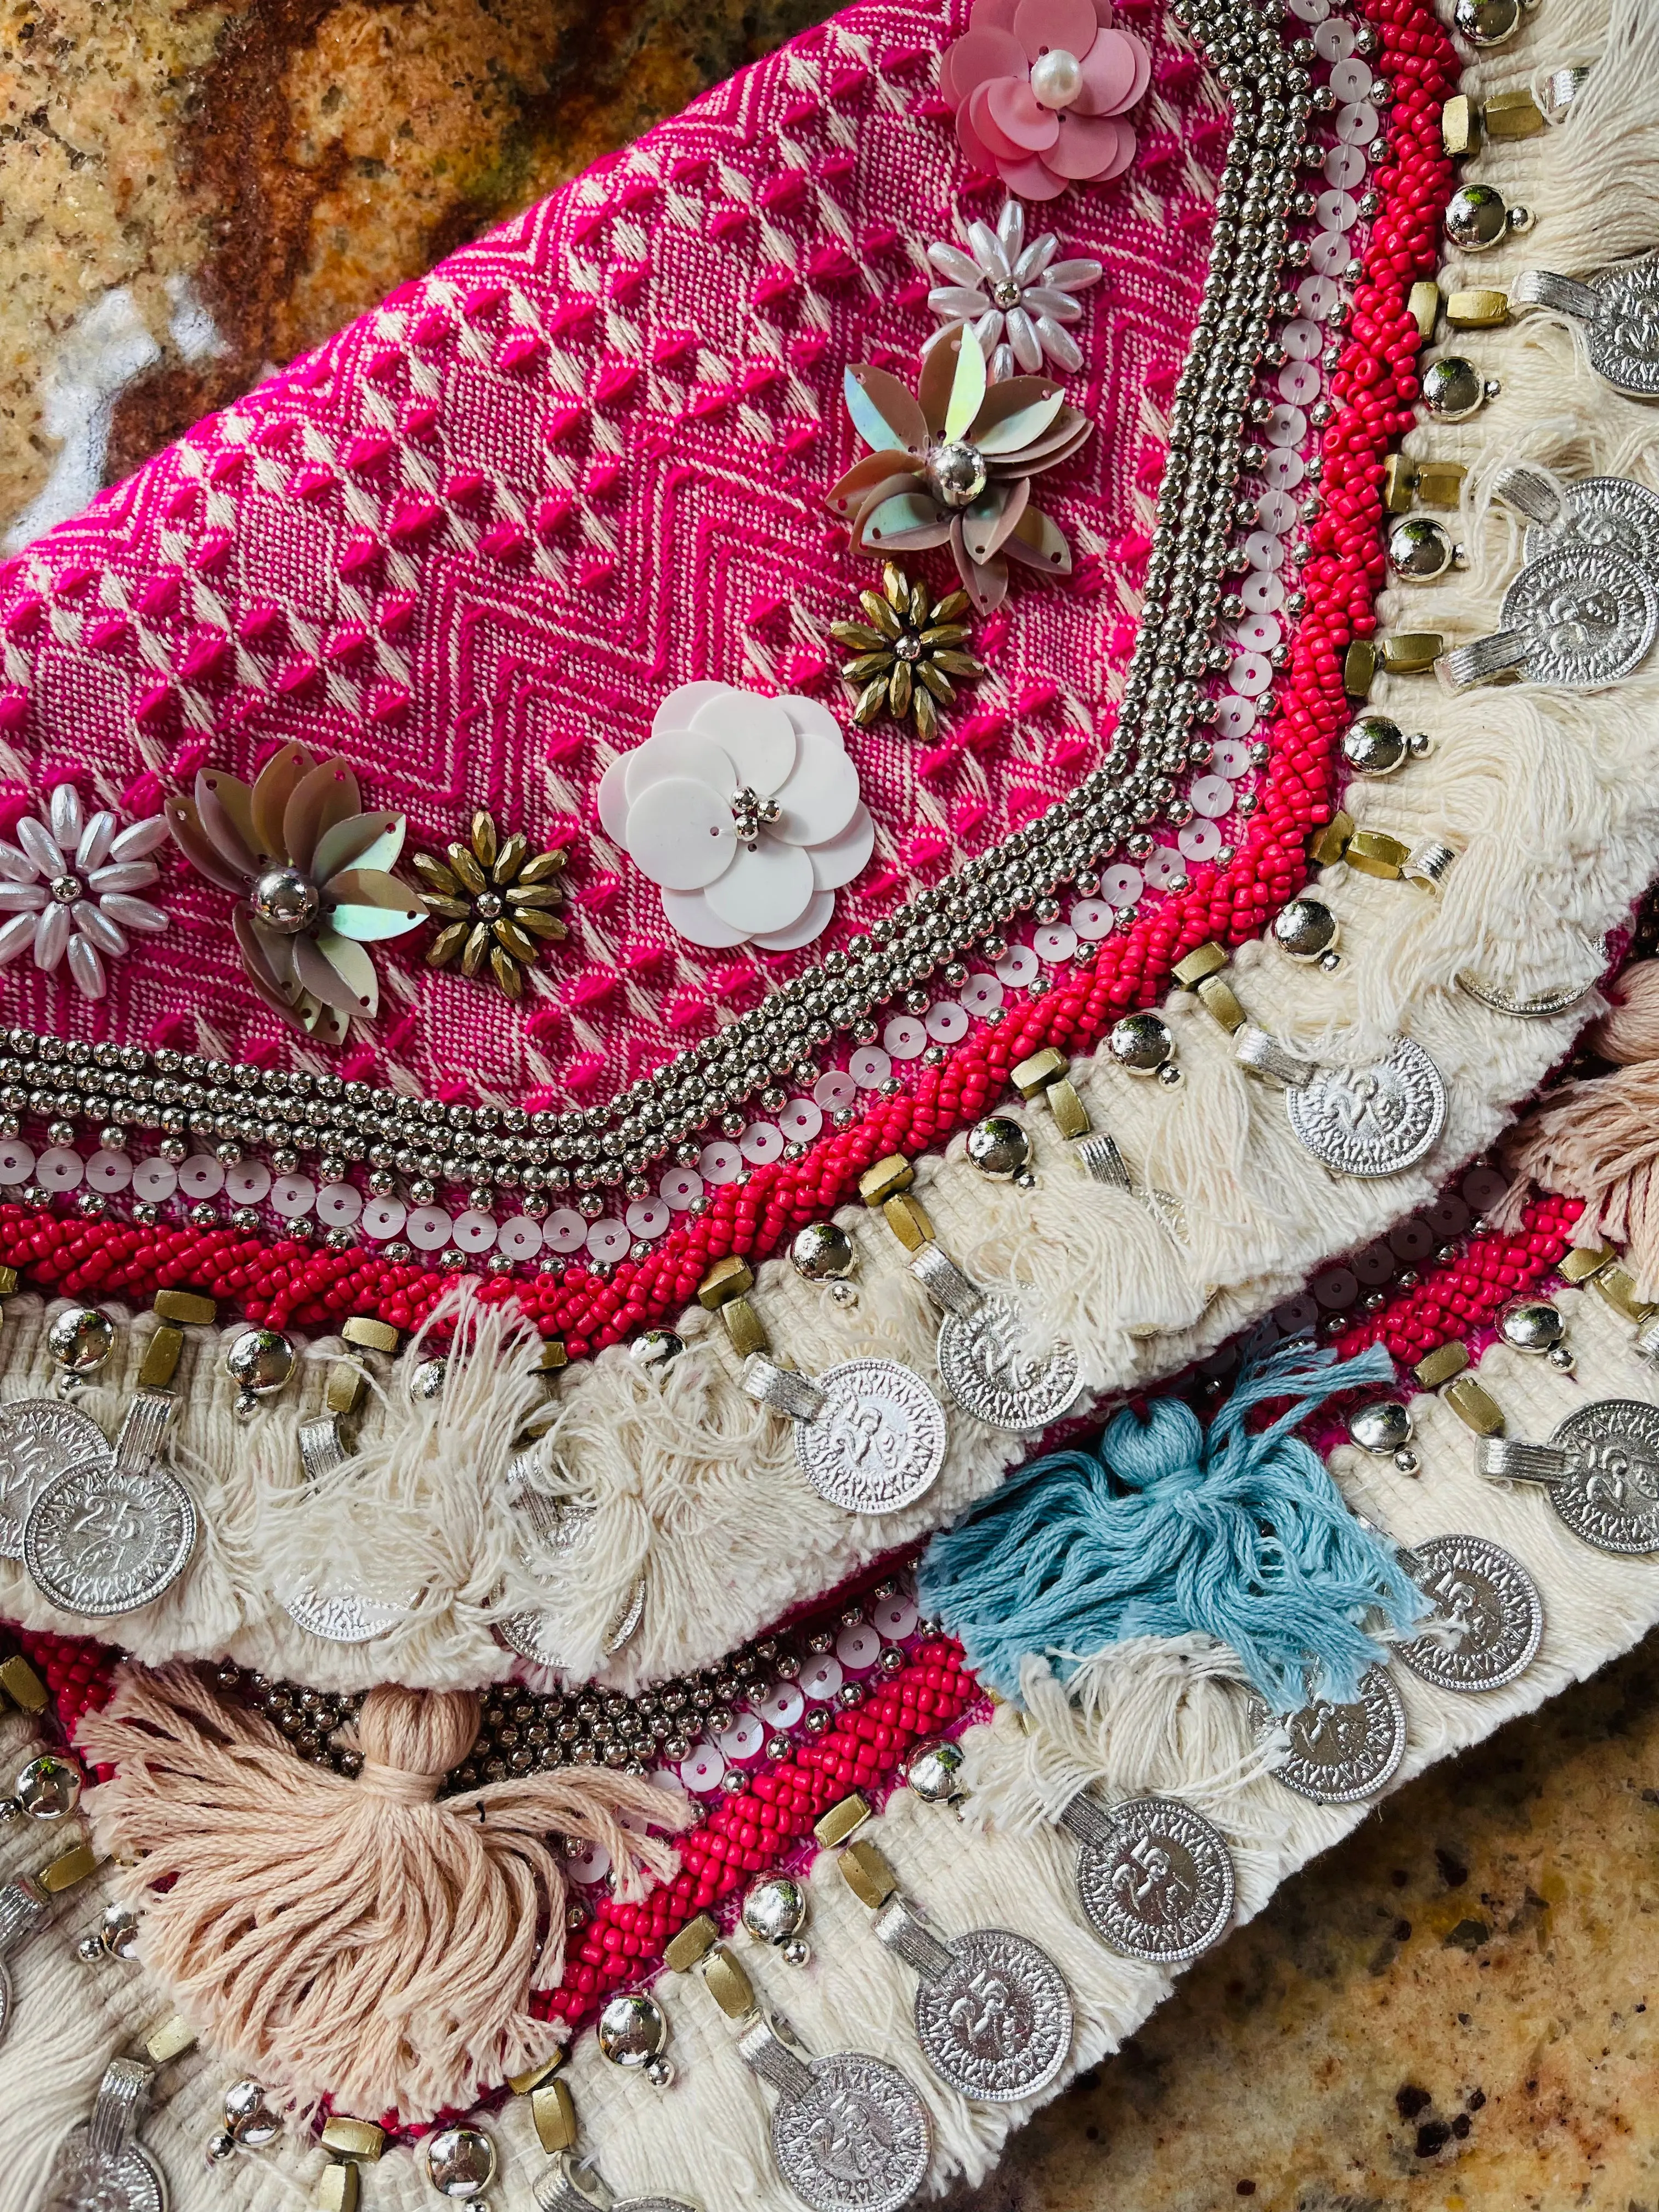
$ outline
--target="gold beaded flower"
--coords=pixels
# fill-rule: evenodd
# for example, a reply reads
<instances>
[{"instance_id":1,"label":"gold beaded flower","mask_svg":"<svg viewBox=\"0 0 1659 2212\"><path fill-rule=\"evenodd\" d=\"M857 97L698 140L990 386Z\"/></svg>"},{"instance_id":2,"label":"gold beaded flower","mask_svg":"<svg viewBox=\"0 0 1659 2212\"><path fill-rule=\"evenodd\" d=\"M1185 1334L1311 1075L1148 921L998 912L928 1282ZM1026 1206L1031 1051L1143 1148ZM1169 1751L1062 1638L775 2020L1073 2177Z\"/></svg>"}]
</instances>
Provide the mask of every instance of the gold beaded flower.
<instances>
[{"instance_id":1,"label":"gold beaded flower","mask_svg":"<svg viewBox=\"0 0 1659 2212\"><path fill-rule=\"evenodd\" d=\"M962 648L971 632L957 618L968 610L968 595L959 589L935 604L922 584L913 585L896 565L884 565L882 593L866 589L860 596L868 623L842 622L831 624L830 635L857 655L841 670L845 681L860 687L854 714L854 722L866 727L884 712L901 721L909 716L920 738L930 740L938 728L938 705L951 705L957 694L952 678L972 683L985 672L983 663Z\"/></svg>"},{"instance_id":2,"label":"gold beaded flower","mask_svg":"<svg viewBox=\"0 0 1659 2212\"><path fill-rule=\"evenodd\" d=\"M411 863L424 888L421 893L427 912L440 926L425 955L428 968L445 969L459 958L462 974L475 978L487 968L504 995L515 1000L522 994L524 970L535 962L542 942L566 939L568 929L554 910L564 901L558 878L566 866L566 854L559 848L534 852L521 832L501 840L492 813L481 809L473 815L469 840L451 842L442 860L426 852L414 854Z\"/></svg>"}]
</instances>

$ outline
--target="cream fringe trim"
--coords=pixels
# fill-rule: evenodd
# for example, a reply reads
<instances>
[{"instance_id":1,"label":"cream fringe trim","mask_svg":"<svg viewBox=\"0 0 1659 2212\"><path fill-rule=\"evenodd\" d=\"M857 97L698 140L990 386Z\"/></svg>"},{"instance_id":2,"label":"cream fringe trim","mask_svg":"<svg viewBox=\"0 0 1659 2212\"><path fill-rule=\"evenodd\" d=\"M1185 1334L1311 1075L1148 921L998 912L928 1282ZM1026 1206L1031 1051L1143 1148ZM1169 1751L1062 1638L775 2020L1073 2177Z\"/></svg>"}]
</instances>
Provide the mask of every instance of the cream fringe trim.
<instances>
[{"instance_id":1,"label":"cream fringe trim","mask_svg":"<svg viewBox=\"0 0 1659 2212\"><path fill-rule=\"evenodd\" d=\"M1373 1182L1329 1176L1293 1140L1280 1095L1247 1076L1196 1001L1177 994L1167 1006L1186 1080L1174 1091L1097 1061L1073 1068L1097 1125L1111 1130L1139 1182L1179 1197L1177 1235L1139 1199L1091 1183L1057 1139L1045 1108L998 1107L1026 1121L1040 1176L1032 1193L988 1182L964 1163L961 1141L918 1165L918 1185L948 1252L984 1282L1018 1282L1041 1332L1072 1340L1091 1402L1152 1382L1209 1351L1431 1197L1496 1137L1601 1003L1595 995L1542 1023L1504 1018L1458 989L1460 971L1524 994L1590 975L1586 943L1620 924L1659 868L1659 655L1632 680L1589 700L1520 686L1449 700L1429 678L1381 682L1373 704L1436 737L1435 751L1385 783L1350 785L1346 803L1362 822L1407 839L1443 835L1464 848L1439 898L1334 868L1322 887L1342 921L1344 959L1335 975L1302 969L1262 943L1239 951L1236 978L1250 1012L1304 1051L1360 1060L1401 1030L1429 1049L1448 1082L1451 1115L1434 1155L1413 1172ZM114 1632L137 1656L217 1656L325 1687L476 1685L507 1669L490 1620L534 1601L551 1618L571 1674L629 1687L714 1661L793 1606L946 1521L994 1486L1027 1447L949 1408L950 1448L934 1489L903 1514L856 1519L824 1503L797 1472L788 1425L747 1399L722 1328L696 1308L678 1325L688 1350L660 1379L617 1346L562 1376L543 1453L547 1487L587 1513L576 1541L526 1560L504 1497L513 1437L541 1389L528 1371L533 1347L495 1321L454 1402L416 1413L397 1377L362 1424L362 1458L323 1495L301 1492L295 1430L320 1400L321 1367L245 1428L231 1417L232 1387L201 1350L174 1447L204 1522L204 1547L181 1585ZM1659 10L1630 0L1553 0L1529 48L1550 68L1613 43L1583 95L1547 138L1489 150L1473 168L1536 209L1534 233L1469 268L1470 281L1504 284L1528 261L1569 270L1599 264L1619 240L1659 241ZM1659 487L1659 417L1592 378L1572 332L1535 313L1508 331L1454 342L1504 383L1503 396L1468 425L1419 427L1409 448L1470 465L1461 527L1472 566L1443 586L1390 595L1383 622L1469 637L1492 628L1519 553L1515 522L1488 501L1495 470L1522 457L1570 473L1628 472ZM860 1255L858 1307L842 1307L778 1259L763 1264L754 1298L775 1341L809 1372L869 1352L934 1376L935 1316L880 1221L844 1210ZM401 1626L368 1645L327 1646L296 1627L271 1595L334 1563L373 1595L422 1595ZM27 1312L9 1330L8 1397L48 1388L51 1369ZM0 1616L66 1629L15 1564L0 1563ZM643 1575L647 1595L637 1633L611 1657L605 1632ZM1526 63L1497 54L1471 75L1475 84L1514 84ZM86 1403L112 1430L120 1360Z\"/></svg>"},{"instance_id":2,"label":"cream fringe trim","mask_svg":"<svg viewBox=\"0 0 1659 2212\"><path fill-rule=\"evenodd\" d=\"M1104 1776L1107 1797L1164 1789L1199 1802L1230 1839L1239 1877L1241 1920L1260 1911L1279 1881L1361 1823L1368 1806L1316 1808L1261 1772L1225 1654L1145 1644L1118 1647L1094 1668L1097 1699L1133 1726L1105 1730L1034 1715L1029 1734L1009 1707L964 1737L975 1795L965 1823L898 1790L873 1831L910 1895L946 1935L984 1924L1010 1924L1045 1945L1067 1976L1079 2018L1066 2079L1114 2051L1169 1991L1171 1976L1119 1960L1096 1941L1074 1902L1073 1844L1038 1817L1048 1777L1071 1756ZM1410 1735L1395 1788L1603 1665L1659 1622L1659 1574L1651 1560L1607 1558L1574 1539L1539 1492L1492 1486L1474 1473L1475 1443L1444 1404L1425 1397L1413 1406L1424 1466L1415 1480L1344 1445L1330 1462L1350 1500L1407 1541L1450 1530L1486 1534L1523 1561L1543 1592L1547 1623L1539 1656L1518 1681L1486 1696L1454 1697L1396 1669ZM744 2212L799 2212L773 2172L766 2134L771 2099L746 2073L706 1990L671 1975L656 1986L671 2022L677 2082L663 2093L603 2062L590 2034L579 2039L568 2071L584 2142L617 2196L662 2192ZM73 1947L99 1918L104 1885L97 1880L65 1899L58 1923L16 1955L15 2023L0 2051L0 2164L6 2212L33 2203L62 2130L86 2112L102 2064L154 2027L167 2008L138 1967L80 1965ZM740 1935L734 1939L763 1996L788 2015L813 2052L856 2047L882 2054L906 2072L929 2104L937 2142L929 2185L981 2179L1032 2105L974 2108L938 2083L921 2063L910 2020L913 1979L873 1939L868 1917L823 1854L811 1874L812 1966L794 1971ZM292 2137L206 2172L201 2148L221 2124L217 2102L234 2069L199 2051L173 2069L178 2082L143 2131L173 2185L174 2212L293 2212L313 2187L322 2154ZM1576 1378L1497 1346L1479 1370L1518 1436L1539 1440L1588 1398L1617 1395L1659 1401L1659 1377L1631 1351L1632 1331L1592 1293L1565 1292L1559 1299L1579 1364ZM546 2167L521 2099L484 2119L501 2156L501 2176L489 2200L503 2212L531 2212L534 2184ZM375 2212L430 2212L430 2190L415 2155L395 2150L362 2177ZM44 1856L39 1839L0 1829L0 1875Z\"/></svg>"}]
</instances>

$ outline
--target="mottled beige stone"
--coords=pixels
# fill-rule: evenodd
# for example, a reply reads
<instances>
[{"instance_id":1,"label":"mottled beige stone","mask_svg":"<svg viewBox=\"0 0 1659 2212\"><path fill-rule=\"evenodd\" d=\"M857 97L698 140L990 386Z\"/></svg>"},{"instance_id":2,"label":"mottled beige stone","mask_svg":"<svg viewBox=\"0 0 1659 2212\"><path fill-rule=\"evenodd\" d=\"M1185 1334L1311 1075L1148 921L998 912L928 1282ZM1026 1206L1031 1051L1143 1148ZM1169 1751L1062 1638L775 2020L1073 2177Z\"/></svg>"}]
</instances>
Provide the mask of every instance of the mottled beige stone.
<instances>
[{"instance_id":1,"label":"mottled beige stone","mask_svg":"<svg viewBox=\"0 0 1659 2212\"><path fill-rule=\"evenodd\" d=\"M1650 2212L1659 2206L1659 1639L1395 1797L1344 1845L1285 1885L1265 1913L1192 1972L1139 2036L1018 2136L991 2183L951 2199L951 2212L1199 2212L1248 2203L1261 2212Z\"/></svg>"},{"instance_id":2,"label":"mottled beige stone","mask_svg":"<svg viewBox=\"0 0 1659 2212\"><path fill-rule=\"evenodd\" d=\"M200 416L329 334L457 245L519 210L832 8L825 0L0 0L0 525L3 534L40 489L59 451L42 406L80 316L121 287L160 356L116 403L103 474L114 482ZM213 319L214 349L181 346L172 325L182 278Z\"/></svg>"}]
</instances>

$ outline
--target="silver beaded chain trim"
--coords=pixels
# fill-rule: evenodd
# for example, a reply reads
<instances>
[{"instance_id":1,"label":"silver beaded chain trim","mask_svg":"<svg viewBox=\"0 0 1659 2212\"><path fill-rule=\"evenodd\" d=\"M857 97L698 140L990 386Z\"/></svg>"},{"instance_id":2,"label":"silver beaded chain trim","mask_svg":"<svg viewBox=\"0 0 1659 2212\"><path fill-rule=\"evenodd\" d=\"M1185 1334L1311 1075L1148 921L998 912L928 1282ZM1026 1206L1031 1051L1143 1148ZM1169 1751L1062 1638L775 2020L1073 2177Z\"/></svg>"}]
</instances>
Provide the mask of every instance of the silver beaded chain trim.
<instances>
[{"instance_id":1,"label":"silver beaded chain trim","mask_svg":"<svg viewBox=\"0 0 1659 2212\"><path fill-rule=\"evenodd\" d=\"M1316 97L1308 70L1281 39L1282 0L1188 0L1182 20L1234 102L1234 126L1216 203L1211 258L1194 339L1176 386L1140 619L1109 757L1043 815L742 1015L600 1107L551 1115L412 1097L324 1073L268 1070L166 1050L70 1042L14 1028L0 1042L0 1113L42 1118L60 1144L89 1124L118 1149L131 1126L160 1128L166 1148L191 1133L234 1161L250 1146L266 1150L281 1173L319 1156L325 1181L343 1179L351 1165L467 1188L485 1206L496 1189L548 1193L643 1185L645 1171L781 1079L810 1085L818 1072L812 1055L836 1036L873 1036L875 1012L1139 838L1176 799L1178 777L1209 749L1192 735L1204 714L1201 681L1227 666L1231 649L1212 642L1232 532L1255 523L1255 502L1238 498L1252 387L1258 364L1275 360L1270 325L1299 312L1279 285Z\"/></svg>"}]
</instances>

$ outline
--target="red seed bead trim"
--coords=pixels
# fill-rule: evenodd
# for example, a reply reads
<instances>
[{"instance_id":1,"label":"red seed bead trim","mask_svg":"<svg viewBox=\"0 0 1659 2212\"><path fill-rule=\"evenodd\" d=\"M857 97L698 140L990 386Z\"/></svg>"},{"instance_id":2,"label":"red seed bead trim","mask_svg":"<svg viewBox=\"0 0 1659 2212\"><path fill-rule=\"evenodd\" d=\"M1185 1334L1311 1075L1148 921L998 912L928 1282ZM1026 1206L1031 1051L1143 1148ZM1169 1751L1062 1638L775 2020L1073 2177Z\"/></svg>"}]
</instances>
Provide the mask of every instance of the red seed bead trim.
<instances>
[{"instance_id":1,"label":"red seed bead trim","mask_svg":"<svg viewBox=\"0 0 1659 2212\"><path fill-rule=\"evenodd\" d=\"M1583 1208L1581 1200L1545 1194L1524 1208L1522 1228L1515 1234L1488 1232L1465 1239L1449 1261L1438 1266L1418 1287L1361 1322L1337 1340L1340 1356L1346 1358L1381 1341L1401 1365L1409 1368L1446 1341L1488 1331L1504 1304L1533 1288L1556 1269L1571 1244L1571 1231Z\"/></svg>"},{"instance_id":2,"label":"red seed bead trim","mask_svg":"<svg viewBox=\"0 0 1659 2212\"><path fill-rule=\"evenodd\" d=\"M744 1791L716 1798L704 1823L680 1839L681 1872L637 1904L604 1897L586 1929L568 1949L564 1983L533 2002L540 2017L561 2017L574 2030L594 2014L613 1989L641 1982L660 1965L662 1952L677 1930L799 1850L821 1814L854 1789L878 1796L914 1742L951 1726L981 1695L955 1641L940 1636L923 1644L905 1668L856 1710L839 1714L831 1729L756 1776Z\"/></svg>"},{"instance_id":3,"label":"red seed bead trim","mask_svg":"<svg viewBox=\"0 0 1659 2212\"><path fill-rule=\"evenodd\" d=\"M1341 684L1346 645L1376 629L1373 599L1383 579L1381 482L1386 451L1410 426L1419 392L1417 326L1405 307L1411 283L1437 271L1441 217L1453 176L1439 141L1439 107L1457 86L1458 57L1423 0L1374 0L1369 12L1382 44L1378 66L1393 84L1387 154L1370 179L1381 200L1333 390L1340 407L1322 441L1322 512L1311 528L1301 583L1307 599L1267 741L1271 752L1243 844L1226 870L1199 868L1187 893L1162 901L1045 996L1012 1006L1009 1020L966 1038L940 1066L922 1066L912 1091L873 1103L858 1125L821 1139L801 1159L756 1169L748 1184L720 1187L703 1216L678 1224L642 1261L624 1260L605 1281L576 1265L553 1277L490 1279L482 1296L515 1298L545 1334L562 1335L572 1358L583 1358L684 1309L710 1265L731 1253L758 1258L853 1195L860 1175L879 1157L938 1147L1006 1092L1010 1067L1048 1043L1081 1052L1097 1042L1123 1011L1157 1003L1183 953L1211 936L1235 945L1254 938L1307 878L1307 835L1331 817L1336 791L1337 738L1350 713ZM324 1331L352 1312L374 1314L402 1328L416 1326L454 1279L356 1249L339 1254L289 1241L269 1246L228 1230L141 1229L110 1220L86 1222L0 1206L0 1258L59 1295L146 1300L162 1284L185 1284L234 1304L252 1321Z\"/></svg>"}]
</instances>

